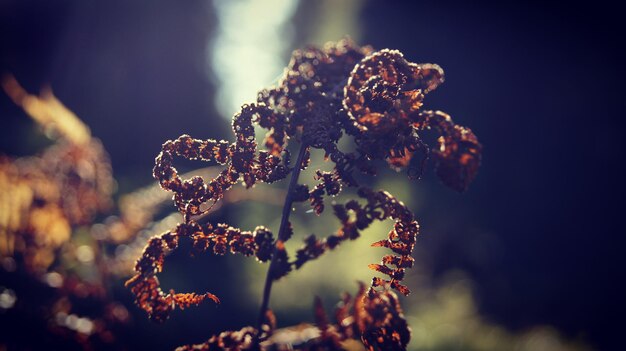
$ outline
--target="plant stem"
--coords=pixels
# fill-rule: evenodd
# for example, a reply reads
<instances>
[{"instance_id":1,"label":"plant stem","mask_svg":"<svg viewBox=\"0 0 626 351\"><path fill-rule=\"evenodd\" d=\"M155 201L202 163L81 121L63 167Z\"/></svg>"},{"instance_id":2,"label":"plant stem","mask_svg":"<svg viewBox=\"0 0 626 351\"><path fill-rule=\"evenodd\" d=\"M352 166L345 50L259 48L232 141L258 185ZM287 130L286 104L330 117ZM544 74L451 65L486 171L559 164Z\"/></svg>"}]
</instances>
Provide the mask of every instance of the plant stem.
<instances>
[{"instance_id":1,"label":"plant stem","mask_svg":"<svg viewBox=\"0 0 626 351\"><path fill-rule=\"evenodd\" d=\"M276 258L278 255L278 250L276 245L278 241L285 241L287 240L286 236L289 223L289 217L292 210L293 198L301 168L308 145L304 143L302 143L292 172L288 189L283 207L281 221L277 239L274 245L274 249L271 262L266 277L262 302L258 320L258 324L259 336L261 329L261 327L265 319L265 314L268 308L272 285L274 280L273 275L273 271L275 270Z\"/></svg>"}]
</instances>

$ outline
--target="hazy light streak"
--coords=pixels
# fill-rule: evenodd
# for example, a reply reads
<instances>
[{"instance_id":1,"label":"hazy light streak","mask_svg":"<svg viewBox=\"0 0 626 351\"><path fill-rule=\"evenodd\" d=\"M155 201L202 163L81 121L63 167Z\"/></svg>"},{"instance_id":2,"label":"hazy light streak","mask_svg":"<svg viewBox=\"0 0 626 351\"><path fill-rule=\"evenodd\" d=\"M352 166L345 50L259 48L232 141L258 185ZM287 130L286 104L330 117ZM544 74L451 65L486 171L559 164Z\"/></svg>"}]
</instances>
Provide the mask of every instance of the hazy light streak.
<instances>
[{"instance_id":1,"label":"hazy light streak","mask_svg":"<svg viewBox=\"0 0 626 351\"><path fill-rule=\"evenodd\" d=\"M221 1L217 0L213 2L218 17L219 25L216 36L209 48L212 73L217 81L218 87L216 98L216 105L222 116L228 118L238 111L242 104L256 101L256 94L259 90L272 84L281 73L285 64L283 57L293 38L293 29L289 22L297 7L298 0L251 0Z\"/></svg>"}]
</instances>

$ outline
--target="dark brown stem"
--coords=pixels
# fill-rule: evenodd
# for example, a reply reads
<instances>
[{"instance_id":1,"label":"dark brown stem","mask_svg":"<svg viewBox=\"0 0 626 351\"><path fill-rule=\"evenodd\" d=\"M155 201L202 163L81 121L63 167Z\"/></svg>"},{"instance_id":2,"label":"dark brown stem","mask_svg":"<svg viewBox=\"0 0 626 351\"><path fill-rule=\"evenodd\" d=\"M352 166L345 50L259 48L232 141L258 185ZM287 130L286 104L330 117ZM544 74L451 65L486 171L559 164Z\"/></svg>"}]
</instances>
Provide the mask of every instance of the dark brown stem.
<instances>
[{"instance_id":1,"label":"dark brown stem","mask_svg":"<svg viewBox=\"0 0 626 351\"><path fill-rule=\"evenodd\" d=\"M261 332L261 327L265 319L265 315L268 308L272 285L274 280L273 273L275 271L277 262L278 250L276 245L278 241L284 242L288 239L287 235L289 223L289 217L291 212L294 199L293 198L297 183L308 145L304 143L300 145L299 153L292 172L288 189L283 207L278 237L274 245L274 249L271 262L266 277L262 302L258 320L258 331L257 338Z\"/></svg>"}]
</instances>

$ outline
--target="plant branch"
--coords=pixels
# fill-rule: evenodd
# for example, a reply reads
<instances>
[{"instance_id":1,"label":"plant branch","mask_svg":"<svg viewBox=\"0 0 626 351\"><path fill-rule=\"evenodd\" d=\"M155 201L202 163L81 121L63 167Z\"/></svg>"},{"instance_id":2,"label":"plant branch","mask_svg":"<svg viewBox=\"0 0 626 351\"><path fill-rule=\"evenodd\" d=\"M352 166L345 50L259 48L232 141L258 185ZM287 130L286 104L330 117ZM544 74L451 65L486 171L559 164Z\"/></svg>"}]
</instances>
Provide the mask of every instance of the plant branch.
<instances>
[{"instance_id":1,"label":"plant branch","mask_svg":"<svg viewBox=\"0 0 626 351\"><path fill-rule=\"evenodd\" d=\"M280 241L286 241L289 223L289 217L292 210L293 201L293 197L297 184L298 179L304 159L308 146L306 143L302 143L292 172L288 189L283 207L281 221L277 239L274 245L274 249L271 262L266 277L262 302L258 320L258 326L259 334L256 336L260 335L261 327L264 321L266 312L268 308L272 285L274 280L273 273L275 270L277 262L278 250L276 244Z\"/></svg>"}]
</instances>

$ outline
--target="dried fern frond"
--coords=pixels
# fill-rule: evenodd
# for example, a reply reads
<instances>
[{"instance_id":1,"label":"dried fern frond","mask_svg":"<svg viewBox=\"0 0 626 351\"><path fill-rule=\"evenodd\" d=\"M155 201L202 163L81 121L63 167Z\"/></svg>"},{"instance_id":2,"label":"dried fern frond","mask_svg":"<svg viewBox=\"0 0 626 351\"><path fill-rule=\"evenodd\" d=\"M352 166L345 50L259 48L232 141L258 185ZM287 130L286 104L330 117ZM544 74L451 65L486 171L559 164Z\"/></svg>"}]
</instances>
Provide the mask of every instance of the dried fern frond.
<instances>
[{"instance_id":1,"label":"dried fern frond","mask_svg":"<svg viewBox=\"0 0 626 351\"><path fill-rule=\"evenodd\" d=\"M399 51L386 49L375 52L371 47L360 47L347 39L320 48L311 47L295 51L277 86L262 90L254 104L245 104L232 120L234 142L196 139L186 135L165 142L155 161L153 174L163 189L172 192L175 205L184 221L174 229L150 240L136 266L136 275L126 283L136 296L138 304L155 320L162 321L175 306L183 307L209 299L219 301L211 294L185 295L184 304L171 293L162 293L155 274L161 271L166 251L177 249L180 238L190 238L198 251L222 254L228 251L256 257L260 261L270 261L257 328L247 327L239 331L227 332L214 336L206 344L188 346L184 349L257 349L271 340L271 333L258 334L264 322L273 282L347 240L355 240L372 222L392 219L394 224L386 239L377 241L371 246L391 249L378 264L370 264L369 268L389 278L374 277L368 289L363 285L352 303L351 323L344 319L335 326L330 325L318 302L316 310L321 343L311 349L339 349L343 341L358 336L368 349L406 349L410 333L396 296L390 288L408 296L410 290L402 283L407 269L414 265L412 254L420 227L408 207L385 190L375 191L362 184L361 175L374 176L379 161L385 161L392 169L408 168L409 179L419 178L429 158L434 158L436 173L444 184L458 191L464 191L476 176L481 158L482 146L470 129L455 124L445 112L421 111L426 95L444 82L444 72L437 64L417 64L407 61ZM226 224L199 226L194 220L209 211L239 182L248 189L259 183L273 183L291 175L276 239L265 227L257 227L254 232L243 232ZM360 201L354 200L331 206L342 225L337 232L325 238L308 235L303 246L291 261L284 245L295 233L289 218L293 203L308 200L318 216L326 209L324 198L339 196L346 187L357 187ZM198 176L184 180L173 165L175 157L217 163L225 168L210 181ZM298 184L299 172L311 165L311 148L324 150L325 160L333 163L332 171L315 171L315 185ZM354 151L345 153L336 146L343 134L351 136L356 144ZM419 134L430 128L439 134L438 145L431 149ZM268 130L260 150L255 139L254 125ZM294 139L299 145L298 156L293 164L287 146ZM423 157L417 169L413 165L419 154ZM345 307L336 316L348 313Z\"/></svg>"}]
</instances>

